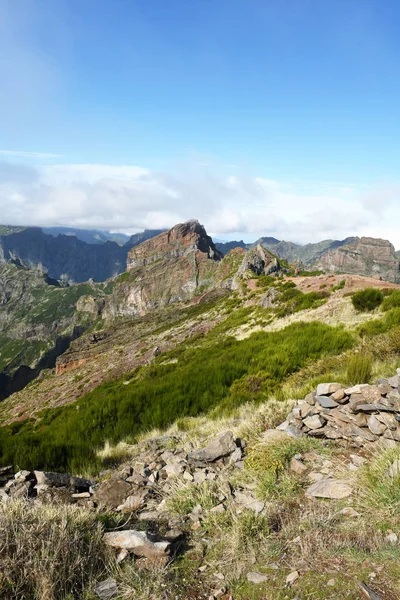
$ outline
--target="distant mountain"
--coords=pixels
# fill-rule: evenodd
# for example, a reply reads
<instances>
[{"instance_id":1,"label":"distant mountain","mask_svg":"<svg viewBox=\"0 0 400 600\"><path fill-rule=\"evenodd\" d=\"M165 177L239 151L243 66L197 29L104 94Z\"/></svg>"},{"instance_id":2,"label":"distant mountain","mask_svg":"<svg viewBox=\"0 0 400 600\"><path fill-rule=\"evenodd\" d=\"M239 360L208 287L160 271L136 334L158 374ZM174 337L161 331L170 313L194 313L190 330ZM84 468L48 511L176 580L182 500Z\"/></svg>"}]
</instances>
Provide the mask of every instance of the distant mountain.
<instances>
[{"instance_id":1,"label":"distant mountain","mask_svg":"<svg viewBox=\"0 0 400 600\"><path fill-rule=\"evenodd\" d=\"M235 248L249 249L251 246L251 244L246 244L242 239L241 241L219 242L215 243L215 246L218 250L220 252L224 255L225 255L229 252Z\"/></svg>"},{"instance_id":2,"label":"distant mountain","mask_svg":"<svg viewBox=\"0 0 400 600\"><path fill-rule=\"evenodd\" d=\"M157 236L166 231L167 230L161 229L159 230L145 230L142 232L137 233L133 235L127 240L126 245L131 248L136 246L147 240Z\"/></svg>"},{"instance_id":3,"label":"distant mountain","mask_svg":"<svg viewBox=\"0 0 400 600\"><path fill-rule=\"evenodd\" d=\"M128 235L121 233L114 233L104 230L99 230L83 229L68 227L43 227L42 229L44 233L57 237L58 235L75 236L80 240L90 244L102 244L108 241L112 241L121 246L128 242L130 238Z\"/></svg>"},{"instance_id":4,"label":"distant mountain","mask_svg":"<svg viewBox=\"0 0 400 600\"><path fill-rule=\"evenodd\" d=\"M30 268L39 269L46 273L52 278L59 280L64 279L71 282L82 282L91 279L102 281L122 273L126 270L126 261L129 250L143 242L159 234L161 230L148 230L136 234L127 239L126 243L122 246L113 241L97 242L85 242L72 232L67 235L59 233L57 235L49 234L39 227L16 227L4 225L0 227L0 264L10 260L18 261L23 265ZM82 236L96 233L88 230L75 230L82 232ZM67 228L69 232L75 231ZM53 228L54 233L58 228Z\"/></svg>"}]
</instances>

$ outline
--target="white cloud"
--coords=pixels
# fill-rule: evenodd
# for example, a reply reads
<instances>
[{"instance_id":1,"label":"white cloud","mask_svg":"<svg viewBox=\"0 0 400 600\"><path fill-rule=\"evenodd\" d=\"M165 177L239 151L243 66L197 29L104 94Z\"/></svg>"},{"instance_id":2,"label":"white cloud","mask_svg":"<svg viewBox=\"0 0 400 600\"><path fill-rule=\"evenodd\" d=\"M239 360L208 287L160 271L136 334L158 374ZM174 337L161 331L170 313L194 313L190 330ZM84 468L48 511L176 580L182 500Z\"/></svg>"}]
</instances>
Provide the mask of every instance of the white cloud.
<instances>
[{"instance_id":1,"label":"white cloud","mask_svg":"<svg viewBox=\"0 0 400 600\"><path fill-rule=\"evenodd\" d=\"M48 153L40 152L33 152L14 150L0 150L0 155L3 155L13 157L36 158L59 158L63 155L57 154Z\"/></svg>"},{"instance_id":2,"label":"white cloud","mask_svg":"<svg viewBox=\"0 0 400 600\"><path fill-rule=\"evenodd\" d=\"M35 168L0 162L0 219L3 223L39 225L61 225L129 231L147 228L166 228L190 218L198 218L212 235L227 238L241 236L251 240L263 235L304 243L329 238L343 238L352 235L368 235L390 239L396 246L400 247L400 235L397 225L400 219L400 208L394 200L400 186L382 185L373 190L346 183L335 184L291 185L260 177L252 177L238 170L233 177L213 167L188 166L180 169L180 173L154 172L142 167L123 165L78 164L46 166Z\"/></svg>"}]
</instances>

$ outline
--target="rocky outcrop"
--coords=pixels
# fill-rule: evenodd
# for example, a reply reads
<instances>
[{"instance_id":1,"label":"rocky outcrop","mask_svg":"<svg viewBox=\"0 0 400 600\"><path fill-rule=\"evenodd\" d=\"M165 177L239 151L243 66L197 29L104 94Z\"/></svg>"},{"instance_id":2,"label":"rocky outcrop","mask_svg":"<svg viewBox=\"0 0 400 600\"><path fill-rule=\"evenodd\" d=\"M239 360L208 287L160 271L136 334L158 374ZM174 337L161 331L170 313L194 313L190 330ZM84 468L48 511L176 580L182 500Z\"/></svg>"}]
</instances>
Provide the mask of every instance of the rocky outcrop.
<instances>
[{"instance_id":1,"label":"rocky outcrop","mask_svg":"<svg viewBox=\"0 0 400 600\"><path fill-rule=\"evenodd\" d=\"M349 442L357 446L362 446L383 439L389 444L400 441L400 368L396 375L387 379L381 379L375 385L361 384L347 388L337 383L320 384L314 393L310 393L304 400L300 400L288 417L289 418L277 428L295 437L308 436Z\"/></svg>"},{"instance_id":2,"label":"rocky outcrop","mask_svg":"<svg viewBox=\"0 0 400 600\"><path fill-rule=\"evenodd\" d=\"M185 301L191 298L199 289L203 289L210 285L217 271L221 255L216 249L211 238L207 234L203 226L196 221L190 221L177 225L166 232L141 244L129 252L126 275L122 276L106 306L105 313L107 317L129 314L143 314L171 303Z\"/></svg>"},{"instance_id":3,"label":"rocky outcrop","mask_svg":"<svg viewBox=\"0 0 400 600\"><path fill-rule=\"evenodd\" d=\"M352 244L339 247L334 250L330 250L319 259L317 266L324 270L339 273L352 273L362 275L378 277L382 279L396 283L400 282L400 262L391 243L386 240L367 237L363 237Z\"/></svg>"},{"instance_id":4,"label":"rocky outcrop","mask_svg":"<svg viewBox=\"0 0 400 600\"><path fill-rule=\"evenodd\" d=\"M244 275L248 270L258 275L269 275L277 273L281 270L280 264L277 258L273 255L260 244L259 243L256 247L248 251L244 257L242 264L239 270L239 275Z\"/></svg>"}]
</instances>

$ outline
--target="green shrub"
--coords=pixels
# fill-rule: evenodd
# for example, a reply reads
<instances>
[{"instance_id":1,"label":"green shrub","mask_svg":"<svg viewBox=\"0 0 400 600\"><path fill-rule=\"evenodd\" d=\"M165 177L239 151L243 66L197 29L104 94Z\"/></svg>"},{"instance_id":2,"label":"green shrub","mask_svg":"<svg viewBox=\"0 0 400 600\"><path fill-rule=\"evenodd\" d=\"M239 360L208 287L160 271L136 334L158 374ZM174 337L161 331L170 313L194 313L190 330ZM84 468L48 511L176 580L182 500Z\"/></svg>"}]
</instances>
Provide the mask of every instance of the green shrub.
<instances>
[{"instance_id":1,"label":"green shrub","mask_svg":"<svg viewBox=\"0 0 400 600\"><path fill-rule=\"evenodd\" d=\"M363 290L361 290L352 295L352 302L355 309L362 312L368 311L372 311L382 304L384 297L383 293L381 290L374 288L366 288Z\"/></svg>"},{"instance_id":2,"label":"green shrub","mask_svg":"<svg viewBox=\"0 0 400 600\"><path fill-rule=\"evenodd\" d=\"M399 326L400 326L400 307L394 307L386 312L383 318L379 319L375 319L359 326L357 332L363 337L368 337L376 335L387 332Z\"/></svg>"},{"instance_id":3,"label":"green shrub","mask_svg":"<svg viewBox=\"0 0 400 600\"><path fill-rule=\"evenodd\" d=\"M305 294L296 288L289 288L283 292L279 299L280 306L276 310L277 317L283 317L293 313L312 308L316 308L326 302L327 294L319 292L311 292Z\"/></svg>"},{"instance_id":4,"label":"green shrub","mask_svg":"<svg viewBox=\"0 0 400 600\"><path fill-rule=\"evenodd\" d=\"M363 383L367 383L370 381L372 374L372 367L373 363L371 355L360 353L355 354L349 359L347 368L346 379L349 384L354 385Z\"/></svg>"},{"instance_id":5,"label":"green shrub","mask_svg":"<svg viewBox=\"0 0 400 600\"><path fill-rule=\"evenodd\" d=\"M385 297L382 304L382 310L386 312L387 311L394 308L400 308L400 290L395 290Z\"/></svg>"}]
</instances>

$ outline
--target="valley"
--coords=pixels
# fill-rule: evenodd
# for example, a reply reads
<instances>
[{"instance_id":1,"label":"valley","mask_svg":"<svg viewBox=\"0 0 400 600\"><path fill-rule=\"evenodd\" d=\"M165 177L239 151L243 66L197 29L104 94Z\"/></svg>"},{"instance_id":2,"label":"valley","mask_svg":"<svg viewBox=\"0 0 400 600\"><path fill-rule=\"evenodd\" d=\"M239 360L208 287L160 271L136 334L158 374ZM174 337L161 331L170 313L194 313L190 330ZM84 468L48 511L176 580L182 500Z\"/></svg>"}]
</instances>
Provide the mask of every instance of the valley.
<instances>
[{"instance_id":1,"label":"valley","mask_svg":"<svg viewBox=\"0 0 400 600\"><path fill-rule=\"evenodd\" d=\"M397 434L400 356L400 304L399 263L389 242L352 238L340 245L322 244L308 263L281 257L274 241L276 253L260 240L249 248L237 246L224 255L198 221L187 221L125 250L127 264L109 278L74 283L53 277L31 259L14 256L0 262L0 303L2 391L0 406L0 496L3 531L9 531L11 520L19 523L13 544L21 544L20 534L31 522L33 531L43 531L50 541L60 521L68 519L68 539L76 540L74 554L87 575L54 581L55 598L197 598L204 597L243 600L270 598L359 598L363 584L384 600L395 600L400 593L396 577L398 520L397 462L400 458ZM30 599L42 584L23 577L10 561L3 569L8 578L0 580L0 593L13 600L8 581L15 579ZM367 416L350 408L357 402L370 403ZM321 481L334 492L314 493L314 486ZM60 546L59 569L70 568ZM331 396L335 392L347 405L342 407ZM116 533L120 530L131 541L123 543ZM49 553L46 542L34 553ZM383 405L391 416L380 421ZM48 554L42 554L40 561L45 566ZM321 402L335 408L330 414ZM375 485L384 472L381 488Z\"/></svg>"}]
</instances>

